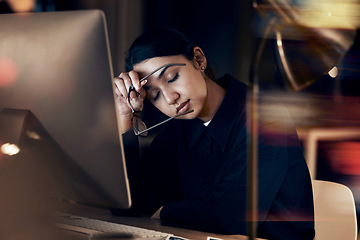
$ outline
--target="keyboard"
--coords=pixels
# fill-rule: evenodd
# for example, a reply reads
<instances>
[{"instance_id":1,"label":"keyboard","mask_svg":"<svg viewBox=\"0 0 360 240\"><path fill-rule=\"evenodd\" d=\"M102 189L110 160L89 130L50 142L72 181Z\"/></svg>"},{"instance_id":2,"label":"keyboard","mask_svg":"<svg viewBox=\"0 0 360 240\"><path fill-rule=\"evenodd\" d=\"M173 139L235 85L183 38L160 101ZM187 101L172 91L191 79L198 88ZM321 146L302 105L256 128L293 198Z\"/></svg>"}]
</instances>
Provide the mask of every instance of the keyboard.
<instances>
[{"instance_id":1,"label":"keyboard","mask_svg":"<svg viewBox=\"0 0 360 240\"><path fill-rule=\"evenodd\" d=\"M64 214L58 214L57 225L61 228L86 234L88 234L95 237L89 239L103 239L99 236L103 235L105 239L112 239L111 236L112 234L115 239L117 235L122 235L121 239L122 238L128 238L154 240L164 240L181 239L181 238L173 236L173 234L166 233L148 229L110 222L101 220L83 217L74 215Z\"/></svg>"}]
</instances>

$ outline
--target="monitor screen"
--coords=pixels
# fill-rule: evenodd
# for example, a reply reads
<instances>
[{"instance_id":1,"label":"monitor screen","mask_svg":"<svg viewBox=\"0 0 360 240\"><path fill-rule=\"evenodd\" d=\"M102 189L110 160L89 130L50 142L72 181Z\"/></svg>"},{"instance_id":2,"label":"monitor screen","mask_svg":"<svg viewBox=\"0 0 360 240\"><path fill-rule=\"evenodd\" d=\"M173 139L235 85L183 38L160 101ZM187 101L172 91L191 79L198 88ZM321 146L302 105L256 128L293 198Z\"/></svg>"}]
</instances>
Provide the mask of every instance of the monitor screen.
<instances>
[{"instance_id":1,"label":"monitor screen","mask_svg":"<svg viewBox=\"0 0 360 240\"><path fill-rule=\"evenodd\" d=\"M113 76L105 18L103 12L97 10L50 12L19 14L0 14L0 139L2 163L17 155L8 156L3 147L16 145L20 148L19 157L36 159L31 163L49 167L45 170L57 187L52 188L60 198L85 204L105 207L130 208L131 200L126 171L123 145L115 110L112 80Z\"/></svg>"}]
</instances>

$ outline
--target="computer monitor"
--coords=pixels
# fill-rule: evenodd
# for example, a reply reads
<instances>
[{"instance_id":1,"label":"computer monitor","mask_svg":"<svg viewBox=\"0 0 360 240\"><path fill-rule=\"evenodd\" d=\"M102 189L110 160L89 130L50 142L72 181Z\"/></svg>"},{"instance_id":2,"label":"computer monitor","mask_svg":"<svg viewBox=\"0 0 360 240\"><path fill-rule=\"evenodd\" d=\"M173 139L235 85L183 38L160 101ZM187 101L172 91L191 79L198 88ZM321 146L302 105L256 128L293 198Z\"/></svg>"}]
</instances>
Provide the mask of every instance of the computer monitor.
<instances>
[{"instance_id":1,"label":"computer monitor","mask_svg":"<svg viewBox=\"0 0 360 240\"><path fill-rule=\"evenodd\" d=\"M5 150L0 155L0 164L4 165L5 160L10 161L20 155L25 165L28 157L32 159L31 164L38 164L44 167L54 184L52 189L60 198L83 204L104 207L113 207L125 209L132 206L124 156L124 152L120 130L116 116L112 81L113 75L106 24L103 12L99 10L86 10L82 11L49 12L18 14L0 14L0 76L0 146L7 143L19 145L20 151L18 155L7 156Z\"/></svg>"}]
</instances>

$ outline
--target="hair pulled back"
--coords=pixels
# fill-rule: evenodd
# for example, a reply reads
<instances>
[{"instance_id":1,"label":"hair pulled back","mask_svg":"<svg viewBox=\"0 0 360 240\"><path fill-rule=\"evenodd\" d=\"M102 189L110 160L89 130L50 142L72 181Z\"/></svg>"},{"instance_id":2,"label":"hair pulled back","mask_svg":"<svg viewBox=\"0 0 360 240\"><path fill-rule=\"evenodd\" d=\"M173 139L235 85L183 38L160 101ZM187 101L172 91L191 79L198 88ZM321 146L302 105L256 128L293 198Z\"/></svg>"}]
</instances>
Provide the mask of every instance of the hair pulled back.
<instances>
[{"instance_id":1,"label":"hair pulled back","mask_svg":"<svg viewBox=\"0 0 360 240\"><path fill-rule=\"evenodd\" d=\"M133 70L133 66L145 60L156 57L163 57L168 56L181 55L185 56L188 60L192 60L194 57L194 49L197 45L189 38L175 29L167 28L145 32L137 38L132 44L128 52L125 60L126 68L126 72ZM211 78L213 75L210 66L207 66L205 73Z\"/></svg>"}]
</instances>

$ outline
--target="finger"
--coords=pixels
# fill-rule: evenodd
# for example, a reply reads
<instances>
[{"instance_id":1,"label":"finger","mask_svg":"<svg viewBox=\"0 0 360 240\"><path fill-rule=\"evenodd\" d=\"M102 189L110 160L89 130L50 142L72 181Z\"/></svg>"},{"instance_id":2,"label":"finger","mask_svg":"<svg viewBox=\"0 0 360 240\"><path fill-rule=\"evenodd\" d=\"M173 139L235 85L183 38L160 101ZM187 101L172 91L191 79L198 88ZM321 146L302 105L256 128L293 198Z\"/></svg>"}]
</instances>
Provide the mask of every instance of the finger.
<instances>
[{"instance_id":1,"label":"finger","mask_svg":"<svg viewBox=\"0 0 360 240\"><path fill-rule=\"evenodd\" d=\"M142 111L143 109L143 102L142 100L138 100L134 98L133 97L130 101L132 108L136 111Z\"/></svg>"},{"instance_id":2,"label":"finger","mask_svg":"<svg viewBox=\"0 0 360 240\"><path fill-rule=\"evenodd\" d=\"M139 91L141 87L140 84L139 77L138 73L134 71L130 71L129 74L130 79L131 77L132 84L135 88L136 91Z\"/></svg>"},{"instance_id":3,"label":"finger","mask_svg":"<svg viewBox=\"0 0 360 240\"><path fill-rule=\"evenodd\" d=\"M121 73L119 77L122 78L124 83L127 90L128 93L130 87L133 86L132 81L128 73Z\"/></svg>"},{"instance_id":4,"label":"finger","mask_svg":"<svg viewBox=\"0 0 360 240\"><path fill-rule=\"evenodd\" d=\"M145 81L144 79L141 83L140 81L140 88L141 88L148 82L146 78Z\"/></svg>"},{"instance_id":5,"label":"finger","mask_svg":"<svg viewBox=\"0 0 360 240\"><path fill-rule=\"evenodd\" d=\"M140 95L136 96L139 97L141 97L143 100L146 96L146 92L143 88L143 87L147 82L147 80L146 79L141 82L140 82L138 73L134 71L130 71L129 74L130 78L132 79L133 85L135 89Z\"/></svg>"},{"instance_id":6,"label":"finger","mask_svg":"<svg viewBox=\"0 0 360 240\"><path fill-rule=\"evenodd\" d=\"M128 91L130 91L129 90L131 86L134 87L134 91L131 91L130 94L130 100L133 101L137 101L139 97L141 95L141 98L144 99L144 95L146 94L142 88L141 90L138 73L134 71L130 71L128 74L124 74L124 81ZM140 95L139 94L137 93L140 93Z\"/></svg>"},{"instance_id":7,"label":"finger","mask_svg":"<svg viewBox=\"0 0 360 240\"><path fill-rule=\"evenodd\" d=\"M143 87L147 82L146 78L145 80L143 80L140 84L140 89L138 91L140 95L139 97L142 97L140 98L145 99L146 95L146 91Z\"/></svg>"},{"instance_id":8,"label":"finger","mask_svg":"<svg viewBox=\"0 0 360 240\"><path fill-rule=\"evenodd\" d=\"M139 77L137 72L133 71L128 72L130 73L124 73L120 74L120 76L123 80L125 86L127 90L128 95L127 99L134 110L139 111L141 111L143 107L143 101L145 97L146 93L144 89L142 89L142 87L139 81ZM130 87L133 87L131 91Z\"/></svg>"},{"instance_id":9,"label":"finger","mask_svg":"<svg viewBox=\"0 0 360 240\"><path fill-rule=\"evenodd\" d=\"M130 100L133 101L137 101L138 97L139 94L134 90L130 92Z\"/></svg>"},{"instance_id":10,"label":"finger","mask_svg":"<svg viewBox=\"0 0 360 240\"><path fill-rule=\"evenodd\" d=\"M115 77L114 80L114 85L116 86L115 90L115 94L116 93L121 97L125 99L126 99L128 94L127 93L127 89L124 82L122 78L118 77Z\"/></svg>"}]
</instances>

